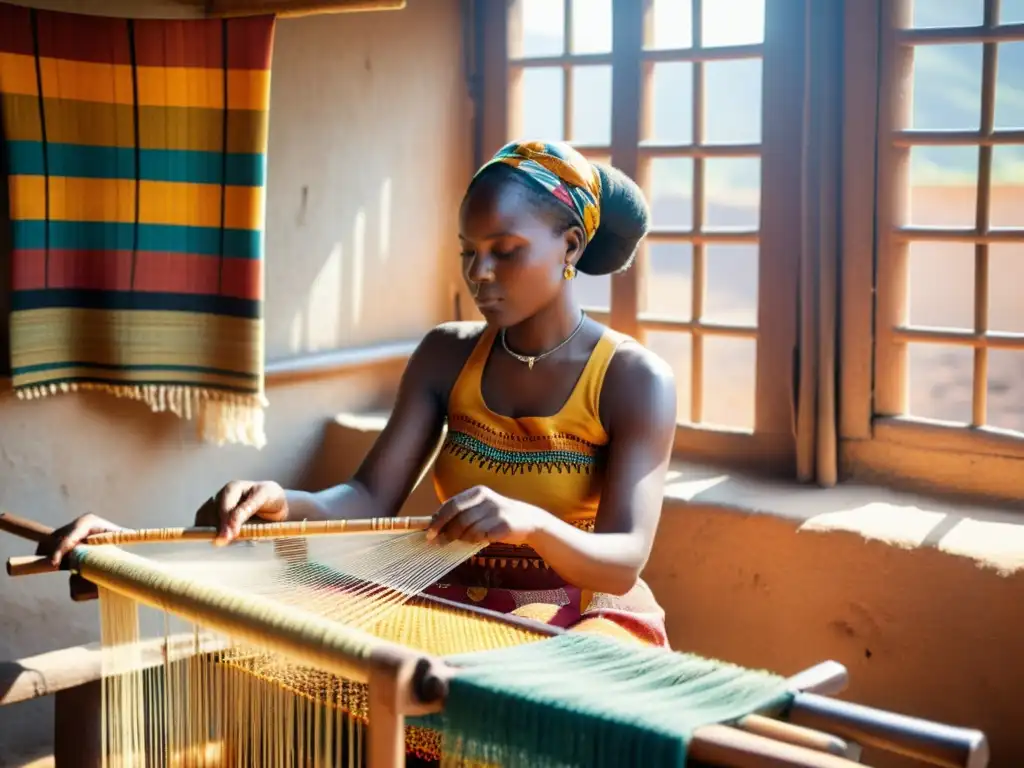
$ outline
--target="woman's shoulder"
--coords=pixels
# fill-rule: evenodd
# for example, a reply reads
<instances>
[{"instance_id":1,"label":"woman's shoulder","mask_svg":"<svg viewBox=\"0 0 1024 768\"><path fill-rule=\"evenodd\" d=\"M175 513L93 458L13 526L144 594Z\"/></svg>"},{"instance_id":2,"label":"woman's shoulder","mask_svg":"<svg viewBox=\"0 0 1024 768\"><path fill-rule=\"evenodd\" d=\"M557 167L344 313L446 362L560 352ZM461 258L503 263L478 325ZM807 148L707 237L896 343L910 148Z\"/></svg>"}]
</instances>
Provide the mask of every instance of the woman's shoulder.
<instances>
[{"instance_id":1,"label":"woman's shoulder","mask_svg":"<svg viewBox=\"0 0 1024 768\"><path fill-rule=\"evenodd\" d=\"M437 358L446 360L450 358L464 363L466 359L476 346L486 330L487 326L486 322L462 321L450 321L436 326L426 334L420 344L420 350Z\"/></svg>"},{"instance_id":2,"label":"woman's shoulder","mask_svg":"<svg viewBox=\"0 0 1024 768\"><path fill-rule=\"evenodd\" d=\"M406 375L407 380L435 391L446 401L447 396L486 329L486 322L446 322L431 329L421 340L408 365Z\"/></svg>"},{"instance_id":3,"label":"woman's shoulder","mask_svg":"<svg viewBox=\"0 0 1024 768\"><path fill-rule=\"evenodd\" d=\"M660 356L631 337L618 334L615 352L609 363L602 388L601 409L606 418L605 423L613 427L615 422L640 418L645 421L666 419L676 423L676 385L674 373L670 365Z\"/></svg>"}]
</instances>

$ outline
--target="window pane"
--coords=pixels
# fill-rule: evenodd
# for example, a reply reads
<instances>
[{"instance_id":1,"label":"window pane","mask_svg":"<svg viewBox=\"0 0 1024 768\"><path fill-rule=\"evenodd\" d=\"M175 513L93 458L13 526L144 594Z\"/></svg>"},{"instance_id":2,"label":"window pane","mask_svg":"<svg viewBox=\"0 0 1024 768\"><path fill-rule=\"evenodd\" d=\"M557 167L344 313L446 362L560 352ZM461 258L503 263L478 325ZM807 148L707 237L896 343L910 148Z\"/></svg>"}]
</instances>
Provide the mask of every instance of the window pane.
<instances>
[{"instance_id":1,"label":"window pane","mask_svg":"<svg viewBox=\"0 0 1024 768\"><path fill-rule=\"evenodd\" d=\"M912 416L963 423L970 423L972 411L973 351L971 347L948 346L933 344L910 344L908 351L909 399L909 411Z\"/></svg>"},{"instance_id":2,"label":"window pane","mask_svg":"<svg viewBox=\"0 0 1024 768\"><path fill-rule=\"evenodd\" d=\"M711 61L704 64L705 89L704 140L707 144L749 143L759 143L761 139L762 93L762 61L758 59L743 59L739 60Z\"/></svg>"},{"instance_id":3,"label":"window pane","mask_svg":"<svg viewBox=\"0 0 1024 768\"><path fill-rule=\"evenodd\" d=\"M645 283L646 302L645 311L652 314L682 320L689 321L692 316L692 245L688 243L647 243L648 268Z\"/></svg>"},{"instance_id":4,"label":"window pane","mask_svg":"<svg viewBox=\"0 0 1024 768\"><path fill-rule=\"evenodd\" d=\"M563 70L559 67L526 67L522 73L522 84L519 91L522 95L523 102L521 108L521 134L517 137L524 140L557 141L564 139L563 132Z\"/></svg>"},{"instance_id":5,"label":"window pane","mask_svg":"<svg viewBox=\"0 0 1024 768\"><path fill-rule=\"evenodd\" d=\"M550 0L516 0L521 11L521 25L522 33L521 48L517 49L515 41L511 41L511 55L525 57L558 55L564 53L564 10L563 3Z\"/></svg>"},{"instance_id":6,"label":"window pane","mask_svg":"<svg viewBox=\"0 0 1024 768\"><path fill-rule=\"evenodd\" d=\"M677 418L680 423L689 423L691 396L691 339L688 333L649 331L646 335L646 347L664 359L673 368L677 393Z\"/></svg>"},{"instance_id":7,"label":"window pane","mask_svg":"<svg viewBox=\"0 0 1024 768\"><path fill-rule=\"evenodd\" d=\"M693 224L692 192L693 186L693 161L688 158L654 158L649 161L650 173L650 201L652 224L658 227L666 227L689 230Z\"/></svg>"},{"instance_id":8,"label":"window pane","mask_svg":"<svg viewBox=\"0 0 1024 768\"><path fill-rule=\"evenodd\" d=\"M987 423L994 427L1024 432L1024 352L1016 350L989 349L987 392L988 396L987 409Z\"/></svg>"},{"instance_id":9,"label":"window pane","mask_svg":"<svg viewBox=\"0 0 1024 768\"><path fill-rule=\"evenodd\" d=\"M653 122L644 138L663 143L688 144L693 141L693 83L692 64L687 62L654 63L651 84L653 91Z\"/></svg>"},{"instance_id":10,"label":"window pane","mask_svg":"<svg viewBox=\"0 0 1024 768\"><path fill-rule=\"evenodd\" d=\"M703 413L701 423L733 428L753 430L754 424L756 365L756 340L748 339L704 336Z\"/></svg>"},{"instance_id":11,"label":"window pane","mask_svg":"<svg viewBox=\"0 0 1024 768\"><path fill-rule=\"evenodd\" d=\"M1024 0L1002 0L1000 7L1000 11L999 20L1001 24L1005 24L1024 23Z\"/></svg>"},{"instance_id":12,"label":"window pane","mask_svg":"<svg viewBox=\"0 0 1024 768\"><path fill-rule=\"evenodd\" d=\"M1013 227L1024 228L1024 145L1002 145L993 147L992 154L992 166L990 192L990 227Z\"/></svg>"},{"instance_id":13,"label":"window pane","mask_svg":"<svg viewBox=\"0 0 1024 768\"><path fill-rule=\"evenodd\" d=\"M967 329L974 329L974 248L971 244L919 242L910 244L908 269L909 287L909 320L911 325Z\"/></svg>"},{"instance_id":14,"label":"window pane","mask_svg":"<svg viewBox=\"0 0 1024 768\"><path fill-rule=\"evenodd\" d=\"M1024 286L1024 243L989 245L989 330L1016 333L1024 333L1024 303L1021 299L1021 286Z\"/></svg>"},{"instance_id":15,"label":"window pane","mask_svg":"<svg viewBox=\"0 0 1024 768\"><path fill-rule=\"evenodd\" d=\"M611 0L572 0L572 24L572 53L609 53L612 48L612 15ZM545 0L550 3L554 0Z\"/></svg>"},{"instance_id":16,"label":"window pane","mask_svg":"<svg viewBox=\"0 0 1024 768\"><path fill-rule=\"evenodd\" d=\"M927 28L961 26L975 26L983 24L984 14L984 0L943 0L939 2L924 0L913 3L913 11L912 24L914 28Z\"/></svg>"},{"instance_id":17,"label":"window pane","mask_svg":"<svg viewBox=\"0 0 1024 768\"><path fill-rule=\"evenodd\" d=\"M705 250L706 285L703 320L730 325L756 326L758 306L758 249L756 245L737 244L733 245L708 245Z\"/></svg>"},{"instance_id":18,"label":"window pane","mask_svg":"<svg viewBox=\"0 0 1024 768\"><path fill-rule=\"evenodd\" d=\"M759 44L764 41L765 19L765 0L706 0L702 5L702 42L705 47Z\"/></svg>"},{"instance_id":19,"label":"window pane","mask_svg":"<svg viewBox=\"0 0 1024 768\"><path fill-rule=\"evenodd\" d=\"M910 149L910 224L946 227L974 227L976 220L976 199L978 148L967 146L918 146Z\"/></svg>"},{"instance_id":20,"label":"window pane","mask_svg":"<svg viewBox=\"0 0 1024 768\"><path fill-rule=\"evenodd\" d=\"M611 303L611 275L593 276L578 272L574 282L575 296L583 307L604 310L609 310Z\"/></svg>"},{"instance_id":21,"label":"window pane","mask_svg":"<svg viewBox=\"0 0 1024 768\"><path fill-rule=\"evenodd\" d=\"M757 229L759 225L760 205L760 158L710 158L705 161L705 228L725 227L730 228Z\"/></svg>"},{"instance_id":22,"label":"window pane","mask_svg":"<svg viewBox=\"0 0 1024 768\"><path fill-rule=\"evenodd\" d=\"M656 49L690 48L693 44L692 25L691 0L653 0L653 40L647 42L647 46Z\"/></svg>"},{"instance_id":23,"label":"window pane","mask_svg":"<svg viewBox=\"0 0 1024 768\"><path fill-rule=\"evenodd\" d=\"M611 144L611 90L612 74L611 65L579 66L572 69L573 120L572 124L573 136L569 138L574 142L585 144L607 146Z\"/></svg>"},{"instance_id":24,"label":"window pane","mask_svg":"<svg viewBox=\"0 0 1024 768\"><path fill-rule=\"evenodd\" d=\"M944 44L915 47L913 64L911 128L933 130L955 129L978 130L980 125L982 65L982 44Z\"/></svg>"},{"instance_id":25,"label":"window pane","mask_svg":"<svg viewBox=\"0 0 1024 768\"><path fill-rule=\"evenodd\" d=\"M998 129L1024 129L1024 42L1010 42L998 44L997 70L995 100L994 127ZM1024 7L1024 0L1019 1Z\"/></svg>"}]
</instances>

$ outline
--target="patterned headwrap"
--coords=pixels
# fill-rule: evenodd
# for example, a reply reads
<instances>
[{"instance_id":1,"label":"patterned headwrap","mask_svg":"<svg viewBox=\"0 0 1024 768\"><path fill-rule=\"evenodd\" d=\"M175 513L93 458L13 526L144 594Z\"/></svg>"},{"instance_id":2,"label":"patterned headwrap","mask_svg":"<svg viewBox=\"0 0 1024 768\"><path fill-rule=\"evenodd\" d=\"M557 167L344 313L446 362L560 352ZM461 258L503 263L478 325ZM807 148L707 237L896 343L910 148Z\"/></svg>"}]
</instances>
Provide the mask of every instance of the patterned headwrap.
<instances>
[{"instance_id":1,"label":"patterned headwrap","mask_svg":"<svg viewBox=\"0 0 1024 768\"><path fill-rule=\"evenodd\" d=\"M564 143L527 142L523 143L512 142L506 145L478 170L477 175L490 165L501 163L509 165L523 172L536 181L577 214L584 227L587 243L591 240L600 223L601 180L598 172L578 151Z\"/></svg>"}]
</instances>

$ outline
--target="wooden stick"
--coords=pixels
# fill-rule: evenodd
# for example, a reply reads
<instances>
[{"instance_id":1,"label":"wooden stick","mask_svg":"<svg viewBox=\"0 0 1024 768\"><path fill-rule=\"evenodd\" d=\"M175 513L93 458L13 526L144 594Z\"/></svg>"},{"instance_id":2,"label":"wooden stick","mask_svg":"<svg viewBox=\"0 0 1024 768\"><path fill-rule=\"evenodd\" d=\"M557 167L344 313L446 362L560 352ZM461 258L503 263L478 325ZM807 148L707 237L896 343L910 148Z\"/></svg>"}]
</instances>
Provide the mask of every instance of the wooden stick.
<instances>
[{"instance_id":1,"label":"wooden stick","mask_svg":"<svg viewBox=\"0 0 1024 768\"><path fill-rule=\"evenodd\" d=\"M720 725L701 726L694 733L688 749L688 759L703 764L729 766L733 768L859 768L858 764L842 757L775 740L756 734Z\"/></svg>"},{"instance_id":2,"label":"wooden stick","mask_svg":"<svg viewBox=\"0 0 1024 768\"><path fill-rule=\"evenodd\" d=\"M102 661L104 650L99 642L45 653L0 664L0 706L46 696L101 679L103 675ZM211 634L183 633L162 638L140 641L126 667L119 672L139 671L165 665L167 661L191 655L210 653L227 649L230 645L228 641Z\"/></svg>"},{"instance_id":3,"label":"wooden stick","mask_svg":"<svg viewBox=\"0 0 1024 768\"><path fill-rule=\"evenodd\" d=\"M242 540L272 539L324 535L378 533L399 533L425 530L430 524L432 517L379 517L375 518L344 520L333 520L309 522L303 521L275 523L259 523L255 521L242 527L235 539ZM135 544L214 539L217 533L217 527L175 527L171 528L131 529L95 534L86 538L82 543L89 545L110 545L119 546Z\"/></svg>"},{"instance_id":4,"label":"wooden stick","mask_svg":"<svg viewBox=\"0 0 1024 768\"><path fill-rule=\"evenodd\" d=\"M384 517L364 519L273 523L243 525L235 540L267 540L325 535L387 533L402 533L426 530L431 521L431 517ZM82 541L82 545L94 546L107 545L119 546L150 543L207 540L211 540L217 535L217 527L177 527L173 528L129 529L90 535ZM58 571L45 556L22 556L9 558L7 562L7 572L9 576L23 576Z\"/></svg>"},{"instance_id":5,"label":"wooden stick","mask_svg":"<svg viewBox=\"0 0 1024 768\"><path fill-rule=\"evenodd\" d=\"M787 719L792 723L813 728L823 728L841 737L916 759L926 764L943 768L984 768L989 762L989 749L985 735L979 730L956 727L902 715L808 693L798 695L791 706Z\"/></svg>"},{"instance_id":6,"label":"wooden stick","mask_svg":"<svg viewBox=\"0 0 1024 768\"><path fill-rule=\"evenodd\" d=\"M0 512L0 529L19 537L38 543L44 540L52 533L54 529L37 522L19 517L7 512Z\"/></svg>"}]
</instances>

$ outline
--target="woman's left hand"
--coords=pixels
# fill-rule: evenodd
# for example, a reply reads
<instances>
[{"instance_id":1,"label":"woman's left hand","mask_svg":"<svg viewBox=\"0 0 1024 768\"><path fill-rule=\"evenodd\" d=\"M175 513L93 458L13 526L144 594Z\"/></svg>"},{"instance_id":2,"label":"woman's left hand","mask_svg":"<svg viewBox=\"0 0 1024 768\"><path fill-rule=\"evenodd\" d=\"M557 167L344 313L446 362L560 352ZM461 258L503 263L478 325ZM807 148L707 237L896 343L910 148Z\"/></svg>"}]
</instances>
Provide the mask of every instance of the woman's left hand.
<instances>
[{"instance_id":1,"label":"woman's left hand","mask_svg":"<svg viewBox=\"0 0 1024 768\"><path fill-rule=\"evenodd\" d=\"M459 540L472 543L488 542L492 543L525 544L541 528L548 513L534 506L505 497L484 486L477 486L452 497L436 512L426 533L428 540L438 537L450 541Z\"/></svg>"}]
</instances>

